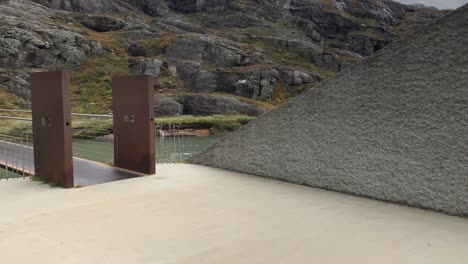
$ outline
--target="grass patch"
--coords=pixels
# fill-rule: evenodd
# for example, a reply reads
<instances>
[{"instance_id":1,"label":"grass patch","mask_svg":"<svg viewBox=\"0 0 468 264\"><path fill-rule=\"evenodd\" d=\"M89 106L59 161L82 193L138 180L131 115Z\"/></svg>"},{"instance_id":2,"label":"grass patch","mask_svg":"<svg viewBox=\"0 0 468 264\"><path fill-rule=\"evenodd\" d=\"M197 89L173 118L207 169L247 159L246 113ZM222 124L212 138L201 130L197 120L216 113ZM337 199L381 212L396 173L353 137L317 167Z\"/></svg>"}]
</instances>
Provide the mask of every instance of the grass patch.
<instances>
[{"instance_id":1,"label":"grass patch","mask_svg":"<svg viewBox=\"0 0 468 264\"><path fill-rule=\"evenodd\" d=\"M0 86L0 108L11 109L18 109L22 107L22 101L16 96L6 91L4 87L2 86Z\"/></svg>"},{"instance_id":2,"label":"grass patch","mask_svg":"<svg viewBox=\"0 0 468 264\"><path fill-rule=\"evenodd\" d=\"M100 136L107 135L112 133L112 129L113 123L111 119L84 118L83 119L76 119L72 122L73 132L73 138L78 138L82 139L99 137ZM32 137L32 125L30 122L11 120L0 120L0 134L7 135L21 135L25 137ZM28 138L29 141L33 139Z\"/></svg>"},{"instance_id":3,"label":"grass patch","mask_svg":"<svg viewBox=\"0 0 468 264\"><path fill-rule=\"evenodd\" d=\"M112 105L112 89L111 84L112 76L125 75L129 75L133 73L128 66L128 56L123 47L123 38L117 33L102 33L90 31L88 33L90 39L100 42L106 52L99 57L93 58L86 61L74 71L72 78L73 103L73 111L81 113L109 113Z\"/></svg>"},{"instance_id":4,"label":"grass patch","mask_svg":"<svg viewBox=\"0 0 468 264\"><path fill-rule=\"evenodd\" d=\"M175 34L163 34L163 35L157 38L149 40L144 40L139 43L144 49L149 51L148 54L151 57L156 57L162 54L165 47L178 37L181 35Z\"/></svg>"},{"instance_id":5,"label":"grass patch","mask_svg":"<svg viewBox=\"0 0 468 264\"><path fill-rule=\"evenodd\" d=\"M81 118L73 121L72 125L73 129L73 138L81 139L85 139L94 138L111 134L112 132L113 123L112 119L88 118Z\"/></svg>"},{"instance_id":6,"label":"grass patch","mask_svg":"<svg viewBox=\"0 0 468 264\"><path fill-rule=\"evenodd\" d=\"M186 116L170 117L156 118L155 122L160 125L165 126L172 124L178 124L190 127L191 124L196 125L202 124L208 128L212 129L215 132L226 132L233 131L250 122L255 119L254 117L239 115L224 115L202 116L198 116L184 115ZM74 138L89 138L98 137L112 133L112 120L92 119L84 119L82 120L74 121L73 126L73 134Z\"/></svg>"},{"instance_id":7,"label":"grass patch","mask_svg":"<svg viewBox=\"0 0 468 264\"><path fill-rule=\"evenodd\" d=\"M73 111L83 113L107 113L110 111L112 104L112 89L111 84L112 76L119 75L128 75L132 74L131 70L128 67L128 57L111 53L108 53L100 57L86 61L78 70L74 72L72 80L73 98Z\"/></svg>"},{"instance_id":8,"label":"grass patch","mask_svg":"<svg viewBox=\"0 0 468 264\"><path fill-rule=\"evenodd\" d=\"M54 181L50 182L49 181L49 186L52 188L56 188L61 187L59 183Z\"/></svg>"},{"instance_id":9,"label":"grass patch","mask_svg":"<svg viewBox=\"0 0 468 264\"><path fill-rule=\"evenodd\" d=\"M31 137L32 133L32 126L31 122L12 120L6 120L0 119L0 134L7 135L22 135Z\"/></svg>"},{"instance_id":10,"label":"grass patch","mask_svg":"<svg viewBox=\"0 0 468 264\"><path fill-rule=\"evenodd\" d=\"M362 30L350 33L350 35L360 35L376 40L385 41L387 38L379 32L378 31L377 29L372 27L369 27Z\"/></svg>"},{"instance_id":11,"label":"grass patch","mask_svg":"<svg viewBox=\"0 0 468 264\"><path fill-rule=\"evenodd\" d=\"M273 94L272 100L277 104L282 104L292 99L298 95L314 86L316 84L312 83L304 84L300 85L290 86L284 83L279 83Z\"/></svg>"},{"instance_id":12,"label":"grass patch","mask_svg":"<svg viewBox=\"0 0 468 264\"><path fill-rule=\"evenodd\" d=\"M214 132L218 132L233 131L250 122L256 118L248 116L240 115L224 115L202 116L193 116L187 115L185 116L173 117L157 118L156 122L161 125L168 125L173 123L177 123L182 125L199 124L206 124Z\"/></svg>"},{"instance_id":13,"label":"grass patch","mask_svg":"<svg viewBox=\"0 0 468 264\"><path fill-rule=\"evenodd\" d=\"M252 105L261 107L269 111L273 110L277 108L277 106L272 103L273 102L267 101L262 101L251 99L245 97L233 95L232 94L220 93L214 93L216 96L216 94L237 99L242 102Z\"/></svg>"},{"instance_id":14,"label":"grass patch","mask_svg":"<svg viewBox=\"0 0 468 264\"><path fill-rule=\"evenodd\" d=\"M93 59L85 63L73 76L72 82L73 96L73 112L90 113L107 113L111 108L112 103L111 96L112 92L111 87L111 76L103 72L108 71L108 68L102 66L107 66L111 68L121 64L120 59L111 55L105 55L104 58Z\"/></svg>"},{"instance_id":15,"label":"grass patch","mask_svg":"<svg viewBox=\"0 0 468 264\"><path fill-rule=\"evenodd\" d=\"M38 182L42 184L47 184L52 188L57 188L61 187L59 183L55 181L47 181L40 177L36 175L35 175L30 178L30 179L35 182Z\"/></svg>"}]
</instances>

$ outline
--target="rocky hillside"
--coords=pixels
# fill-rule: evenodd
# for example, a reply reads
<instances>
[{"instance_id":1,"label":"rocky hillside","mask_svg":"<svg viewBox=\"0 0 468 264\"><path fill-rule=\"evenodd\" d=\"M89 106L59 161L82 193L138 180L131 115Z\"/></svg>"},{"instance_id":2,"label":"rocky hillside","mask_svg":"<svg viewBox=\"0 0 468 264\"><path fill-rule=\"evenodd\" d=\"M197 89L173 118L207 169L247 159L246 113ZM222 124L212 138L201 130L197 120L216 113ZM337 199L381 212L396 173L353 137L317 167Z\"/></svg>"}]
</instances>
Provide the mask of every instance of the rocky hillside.
<instances>
[{"instance_id":1,"label":"rocky hillside","mask_svg":"<svg viewBox=\"0 0 468 264\"><path fill-rule=\"evenodd\" d=\"M420 27L446 14L442 11L406 6L390 0L154 0L0 0L0 104L4 107L27 107L29 103L29 90L28 75L31 71L73 68L73 111L106 113L111 107L110 76L122 74L149 74L157 77L157 115L164 116L190 114L195 115L236 114L256 116L269 110L349 66L363 60L399 36L409 36Z\"/></svg>"}]
</instances>

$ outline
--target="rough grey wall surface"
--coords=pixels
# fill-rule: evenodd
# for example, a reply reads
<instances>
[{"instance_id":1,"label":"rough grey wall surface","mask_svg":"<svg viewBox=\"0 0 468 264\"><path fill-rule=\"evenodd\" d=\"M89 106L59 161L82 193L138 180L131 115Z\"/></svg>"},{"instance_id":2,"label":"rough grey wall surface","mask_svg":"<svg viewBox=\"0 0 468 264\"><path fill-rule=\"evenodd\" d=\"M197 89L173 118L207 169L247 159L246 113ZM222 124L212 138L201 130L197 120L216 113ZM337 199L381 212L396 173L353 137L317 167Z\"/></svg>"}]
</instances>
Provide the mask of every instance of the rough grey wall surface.
<instances>
[{"instance_id":1,"label":"rough grey wall surface","mask_svg":"<svg viewBox=\"0 0 468 264\"><path fill-rule=\"evenodd\" d=\"M457 215L468 216L468 4L421 31L405 42L393 43L364 63L333 78L251 123L194 158L192 162L199 164L279 179L295 183L302 184L435 210Z\"/></svg>"}]
</instances>

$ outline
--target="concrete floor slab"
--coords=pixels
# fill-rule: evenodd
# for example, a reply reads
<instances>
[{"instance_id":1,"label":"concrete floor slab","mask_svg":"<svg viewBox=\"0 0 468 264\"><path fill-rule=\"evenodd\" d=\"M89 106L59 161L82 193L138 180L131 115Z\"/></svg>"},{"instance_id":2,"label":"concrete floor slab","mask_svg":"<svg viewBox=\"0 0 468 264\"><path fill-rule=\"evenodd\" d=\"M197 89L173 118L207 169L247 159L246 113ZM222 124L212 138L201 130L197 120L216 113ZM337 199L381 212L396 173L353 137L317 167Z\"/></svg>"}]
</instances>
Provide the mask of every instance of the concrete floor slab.
<instances>
[{"instance_id":1,"label":"concrete floor slab","mask_svg":"<svg viewBox=\"0 0 468 264\"><path fill-rule=\"evenodd\" d=\"M436 263L465 264L468 257L468 219L454 217L423 210L390 204L286 183L252 176L194 165L169 165L158 167L158 175L69 190L54 188L28 180L0 181L0 263L127 263L305 263L372 263L427 264Z\"/></svg>"}]
</instances>

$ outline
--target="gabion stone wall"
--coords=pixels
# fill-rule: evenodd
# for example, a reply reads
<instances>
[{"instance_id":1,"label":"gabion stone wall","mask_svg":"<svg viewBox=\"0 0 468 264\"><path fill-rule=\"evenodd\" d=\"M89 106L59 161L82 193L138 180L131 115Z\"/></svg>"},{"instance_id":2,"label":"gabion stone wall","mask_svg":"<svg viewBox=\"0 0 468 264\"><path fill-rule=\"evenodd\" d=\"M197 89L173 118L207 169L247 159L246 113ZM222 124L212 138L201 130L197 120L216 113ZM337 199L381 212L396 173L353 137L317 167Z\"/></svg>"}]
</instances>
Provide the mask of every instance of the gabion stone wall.
<instances>
[{"instance_id":1,"label":"gabion stone wall","mask_svg":"<svg viewBox=\"0 0 468 264\"><path fill-rule=\"evenodd\" d=\"M215 145L193 159L194 163L283 180L296 183L440 211L451 214L468 216L468 4L419 32L406 42L395 42L376 54L365 63L348 70L299 96L290 102L258 119Z\"/></svg>"}]
</instances>

